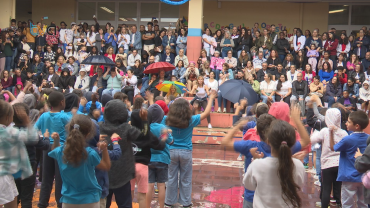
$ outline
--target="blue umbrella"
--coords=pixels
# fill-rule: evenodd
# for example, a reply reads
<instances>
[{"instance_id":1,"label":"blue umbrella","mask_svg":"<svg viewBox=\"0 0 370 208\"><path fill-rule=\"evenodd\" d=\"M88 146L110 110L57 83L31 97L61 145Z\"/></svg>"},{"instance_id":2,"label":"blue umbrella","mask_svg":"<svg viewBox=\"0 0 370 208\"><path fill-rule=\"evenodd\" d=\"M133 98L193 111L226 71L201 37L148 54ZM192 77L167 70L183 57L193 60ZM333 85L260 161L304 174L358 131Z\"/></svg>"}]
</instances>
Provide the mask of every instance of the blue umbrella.
<instances>
[{"instance_id":1,"label":"blue umbrella","mask_svg":"<svg viewBox=\"0 0 370 208\"><path fill-rule=\"evenodd\" d=\"M114 66L115 64L115 62L114 62L109 58L105 56L99 55L93 55L95 56L90 56L88 57L84 60L83 60L81 64L92 65L110 65Z\"/></svg>"},{"instance_id":2,"label":"blue umbrella","mask_svg":"<svg viewBox=\"0 0 370 208\"><path fill-rule=\"evenodd\" d=\"M246 98L248 101L248 105L252 105L257 102L258 102L258 96L256 92L255 92L250 84L246 82L241 80L237 80L233 79L234 80L229 80L223 83L219 88L220 91L223 98L228 100L234 103L237 103L242 99Z\"/></svg>"}]
</instances>

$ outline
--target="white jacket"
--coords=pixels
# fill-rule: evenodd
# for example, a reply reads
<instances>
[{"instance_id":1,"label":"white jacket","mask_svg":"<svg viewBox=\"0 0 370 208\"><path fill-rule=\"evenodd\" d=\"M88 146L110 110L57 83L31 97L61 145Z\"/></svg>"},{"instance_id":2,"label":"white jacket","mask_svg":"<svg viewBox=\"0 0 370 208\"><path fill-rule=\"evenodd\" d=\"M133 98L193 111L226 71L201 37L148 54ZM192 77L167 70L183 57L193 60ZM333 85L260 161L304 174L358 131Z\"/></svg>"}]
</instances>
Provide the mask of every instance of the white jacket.
<instances>
[{"instance_id":1,"label":"white jacket","mask_svg":"<svg viewBox=\"0 0 370 208\"><path fill-rule=\"evenodd\" d=\"M359 98L365 101L369 101L370 99L370 85L367 90L363 87L362 86L359 90ZM363 85L364 83L365 85L365 83L369 85L369 82L368 81L364 81Z\"/></svg>"},{"instance_id":2,"label":"white jacket","mask_svg":"<svg viewBox=\"0 0 370 208\"><path fill-rule=\"evenodd\" d=\"M85 69L81 69L80 72L85 70L86 74L83 79L81 79L81 75L77 77L74 88L77 89L78 89L80 84L81 85L83 86L79 89L84 90L89 88L90 77L88 75Z\"/></svg>"},{"instance_id":3,"label":"white jacket","mask_svg":"<svg viewBox=\"0 0 370 208\"><path fill-rule=\"evenodd\" d=\"M134 58L133 54L130 54L128 57L128 61L127 59L128 63L128 66L132 66L131 67L135 65L135 60L139 59L141 62L141 57L138 53Z\"/></svg>"}]
</instances>

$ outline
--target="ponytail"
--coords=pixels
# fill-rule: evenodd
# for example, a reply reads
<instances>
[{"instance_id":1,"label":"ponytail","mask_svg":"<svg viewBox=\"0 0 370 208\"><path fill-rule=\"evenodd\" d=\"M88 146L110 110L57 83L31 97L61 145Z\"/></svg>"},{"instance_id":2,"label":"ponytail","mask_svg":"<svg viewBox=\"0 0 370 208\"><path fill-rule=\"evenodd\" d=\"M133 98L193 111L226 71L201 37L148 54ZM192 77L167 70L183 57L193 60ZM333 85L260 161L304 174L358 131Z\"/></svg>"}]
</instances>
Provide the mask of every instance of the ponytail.
<instances>
[{"instance_id":1,"label":"ponytail","mask_svg":"<svg viewBox=\"0 0 370 208\"><path fill-rule=\"evenodd\" d=\"M282 189L282 198L286 204L291 203L293 207L301 207L301 200L297 191L301 188L294 182L294 172L295 166L292 158L291 147L296 143L296 137L294 128L288 123L284 121L280 120L276 120L271 123L269 131L267 135L268 140L272 148L278 153L277 155L279 164L277 173L280 180L280 184Z\"/></svg>"}]
</instances>

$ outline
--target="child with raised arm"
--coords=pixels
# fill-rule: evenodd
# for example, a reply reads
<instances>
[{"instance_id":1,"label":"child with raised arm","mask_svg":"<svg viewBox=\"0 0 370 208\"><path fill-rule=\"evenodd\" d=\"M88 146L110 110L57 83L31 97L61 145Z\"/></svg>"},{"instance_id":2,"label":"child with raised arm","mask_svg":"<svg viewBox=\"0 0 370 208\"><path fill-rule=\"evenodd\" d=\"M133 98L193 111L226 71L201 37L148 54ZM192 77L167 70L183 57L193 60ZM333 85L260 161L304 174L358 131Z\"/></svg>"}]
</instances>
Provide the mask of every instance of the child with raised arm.
<instances>
[{"instance_id":1,"label":"child with raised arm","mask_svg":"<svg viewBox=\"0 0 370 208\"><path fill-rule=\"evenodd\" d=\"M19 178L24 179L30 177L33 173L24 143L31 144L35 144L40 140L36 129L30 126L29 118L24 110L17 107L13 107L8 103L0 99L0 177L0 204L5 205L5 208L17 208L17 201L18 191L14 179ZM10 125L13 121L13 117L14 113L23 122L21 123L28 128L19 128L11 127Z\"/></svg>"},{"instance_id":2,"label":"child with raised arm","mask_svg":"<svg viewBox=\"0 0 370 208\"><path fill-rule=\"evenodd\" d=\"M62 194L61 201L63 208L100 208L101 187L99 185L95 176L95 167L102 170L108 171L111 165L107 148L107 143L103 142L99 142L98 145L99 150L102 151L102 159L96 151L89 147L87 147L87 141L92 137L91 133L95 126L89 117L84 115L75 115L66 127L69 134L63 146L59 146L59 134L54 132L51 137L54 139L53 150L47 154L56 160L58 164L63 182Z\"/></svg>"},{"instance_id":3,"label":"child with raised arm","mask_svg":"<svg viewBox=\"0 0 370 208\"><path fill-rule=\"evenodd\" d=\"M338 142L334 141L334 137L330 136L330 147L332 151L340 151L339 167L337 181L342 181L341 194L341 200L343 208L355 207L362 208L366 208L368 207L364 202L364 187L361 181L362 174L358 172L355 168L355 154L358 148L362 153L365 151L367 145L366 141L367 141L369 135L362 131L367 127L369 123L369 119L365 112L361 111L355 111L350 114L347 121L346 125L348 131L353 131L350 135L346 136ZM334 131L334 128L330 130L330 134L333 135ZM356 197L356 201L354 200Z\"/></svg>"}]
</instances>

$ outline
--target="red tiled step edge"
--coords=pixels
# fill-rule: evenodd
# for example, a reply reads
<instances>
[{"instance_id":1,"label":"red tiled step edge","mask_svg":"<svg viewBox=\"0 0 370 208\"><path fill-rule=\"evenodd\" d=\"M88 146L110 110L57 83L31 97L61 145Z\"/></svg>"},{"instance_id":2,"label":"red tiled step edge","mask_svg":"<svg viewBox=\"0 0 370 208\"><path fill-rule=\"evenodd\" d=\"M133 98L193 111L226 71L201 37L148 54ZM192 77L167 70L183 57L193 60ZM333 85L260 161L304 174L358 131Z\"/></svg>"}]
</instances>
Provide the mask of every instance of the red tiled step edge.
<instances>
[{"instance_id":1,"label":"red tiled step edge","mask_svg":"<svg viewBox=\"0 0 370 208\"><path fill-rule=\"evenodd\" d=\"M217 97L214 102L215 102L214 110L217 111L218 108L218 104ZM229 101L227 101L227 105L226 109L227 107L227 112L230 112L230 108L231 102ZM191 99L192 101L194 97L182 97L185 99L189 101L190 103ZM221 109L222 111L223 109L223 105Z\"/></svg>"}]
</instances>

